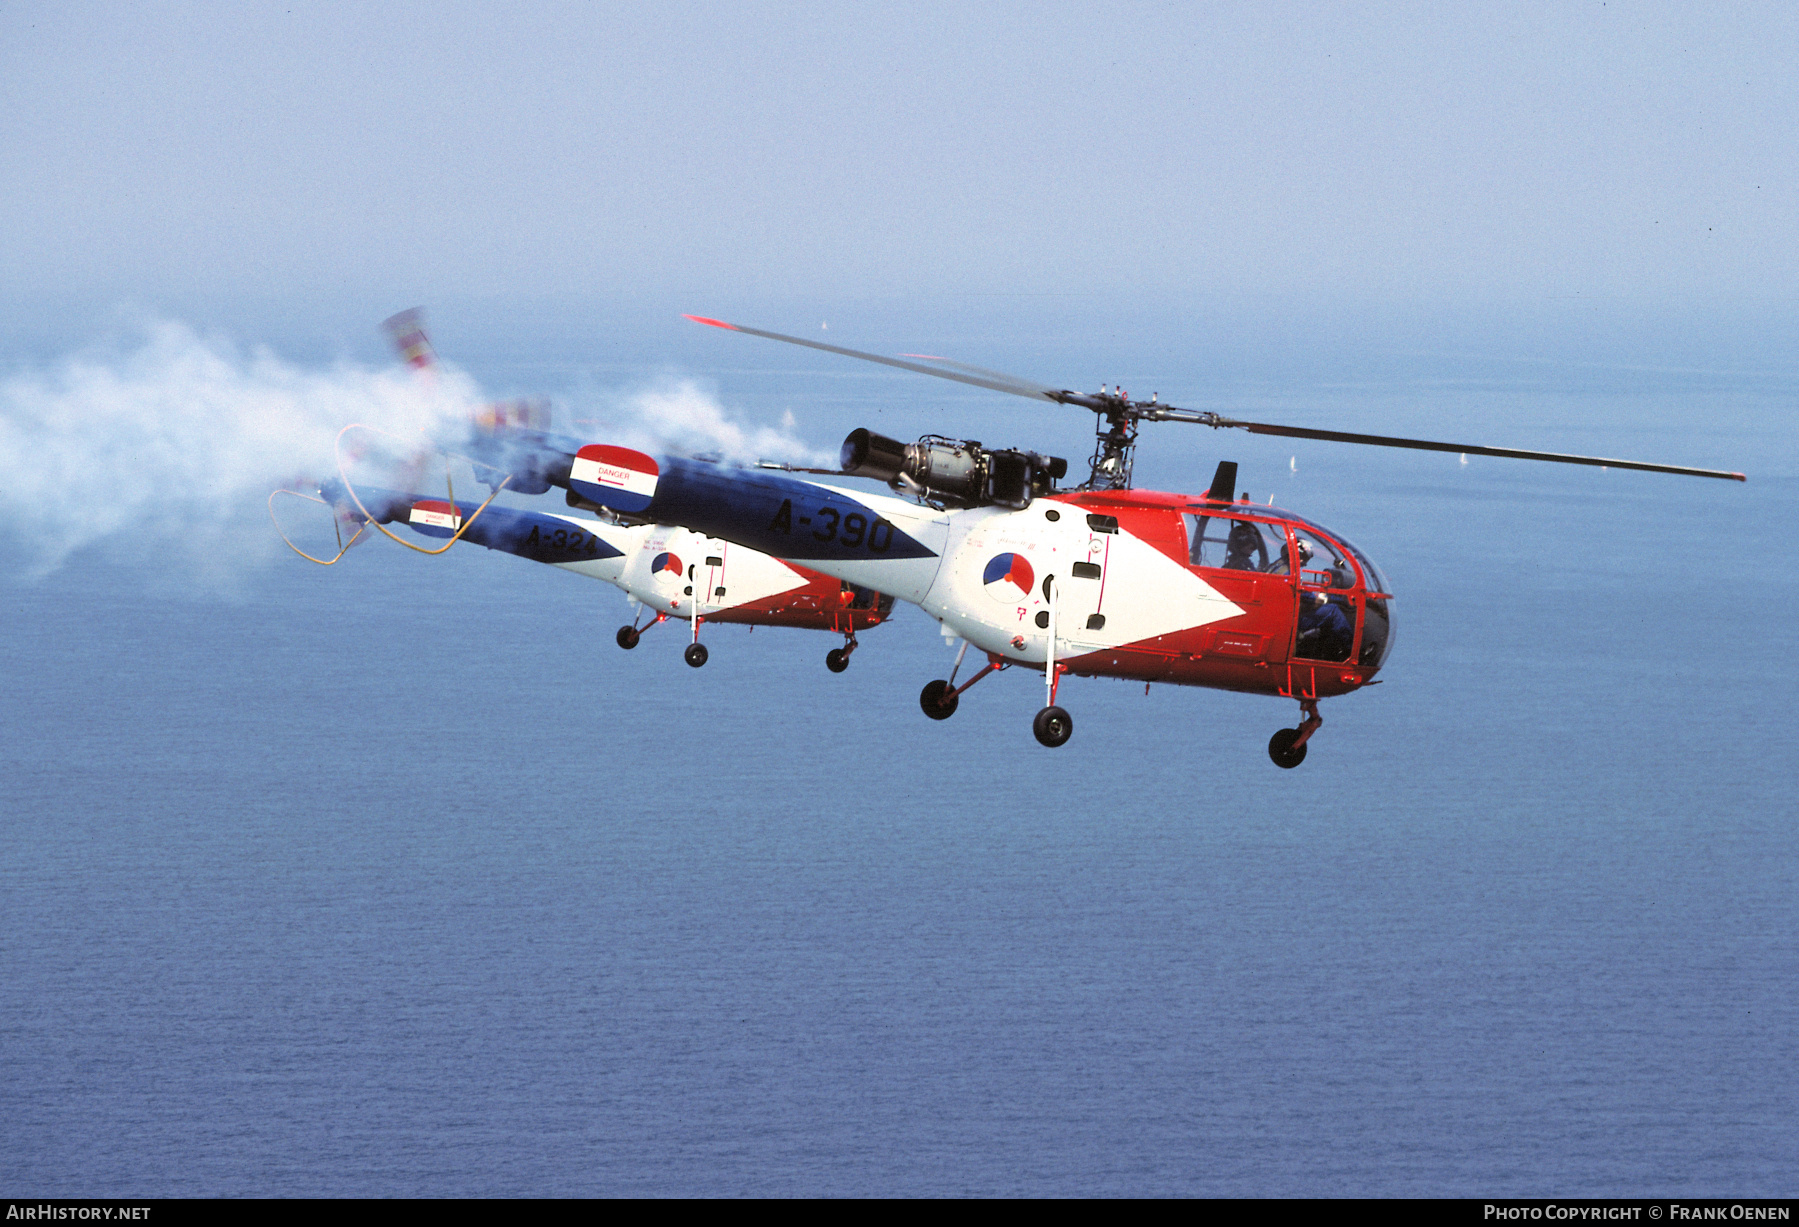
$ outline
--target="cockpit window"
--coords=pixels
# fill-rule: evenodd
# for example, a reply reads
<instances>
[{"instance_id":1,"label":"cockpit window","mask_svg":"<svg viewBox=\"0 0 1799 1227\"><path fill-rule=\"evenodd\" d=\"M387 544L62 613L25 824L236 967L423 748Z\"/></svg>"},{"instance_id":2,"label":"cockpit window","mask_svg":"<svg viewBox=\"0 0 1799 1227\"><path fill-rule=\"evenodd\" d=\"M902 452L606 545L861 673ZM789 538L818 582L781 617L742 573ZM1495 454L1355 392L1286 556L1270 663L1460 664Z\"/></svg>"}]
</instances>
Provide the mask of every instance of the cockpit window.
<instances>
[{"instance_id":1,"label":"cockpit window","mask_svg":"<svg viewBox=\"0 0 1799 1227\"><path fill-rule=\"evenodd\" d=\"M1300 561L1302 583L1305 587L1339 590L1355 588L1356 575L1348 560L1334 543L1322 535L1306 529L1295 528L1295 541Z\"/></svg>"},{"instance_id":2,"label":"cockpit window","mask_svg":"<svg viewBox=\"0 0 1799 1227\"><path fill-rule=\"evenodd\" d=\"M1379 669L1391 651L1394 631L1394 618L1390 600L1385 596L1371 595L1364 600L1358 663L1366 668ZM1391 590L1384 576L1365 553L1351 543L1338 537L1339 543L1360 568L1364 584L1370 594L1390 594Z\"/></svg>"},{"instance_id":3,"label":"cockpit window","mask_svg":"<svg viewBox=\"0 0 1799 1227\"><path fill-rule=\"evenodd\" d=\"M1365 553L1351 543L1339 538L1340 543L1352 555L1362 570L1365 583L1371 592L1390 593L1384 576Z\"/></svg>"},{"instance_id":4,"label":"cockpit window","mask_svg":"<svg viewBox=\"0 0 1799 1227\"><path fill-rule=\"evenodd\" d=\"M1182 517L1187 531L1190 565L1227 569L1285 573L1286 549L1285 535L1278 525L1223 515L1199 515L1187 514Z\"/></svg>"}]
</instances>

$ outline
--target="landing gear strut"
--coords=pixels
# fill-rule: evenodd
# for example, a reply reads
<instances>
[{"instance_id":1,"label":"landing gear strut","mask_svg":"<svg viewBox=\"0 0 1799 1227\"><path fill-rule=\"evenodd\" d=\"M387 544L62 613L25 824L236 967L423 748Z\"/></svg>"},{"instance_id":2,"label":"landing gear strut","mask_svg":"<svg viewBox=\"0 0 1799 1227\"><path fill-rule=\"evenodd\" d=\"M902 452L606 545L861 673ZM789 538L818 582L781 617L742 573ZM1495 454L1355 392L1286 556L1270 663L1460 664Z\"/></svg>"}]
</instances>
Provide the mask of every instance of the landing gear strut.
<instances>
[{"instance_id":1,"label":"landing gear strut","mask_svg":"<svg viewBox=\"0 0 1799 1227\"><path fill-rule=\"evenodd\" d=\"M989 674L1008 667L1008 661L989 655L989 663L959 688L953 684L969 646L965 640L948 680L939 679L927 683L920 695L920 706L926 715L935 720L947 720L957 709L960 695Z\"/></svg>"},{"instance_id":2,"label":"landing gear strut","mask_svg":"<svg viewBox=\"0 0 1799 1227\"><path fill-rule=\"evenodd\" d=\"M692 640L683 655L685 661L691 668L700 668L707 662L709 654L707 648L698 640L699 628L704 620L698 609L699 601L696 597L691 617Z\"/></svg>"},{"instance_id":3,"label":"landing gear strut","mask_svg":"<svg viewBox=\"0 0 1799 1227\"><path fill-rule=\"evenodd\" d=\"M938 679L927 683L921 692L919 701L924 714L935 720L945 720L954 714L959 703L959 691L952 690L949 681Z\"/></svg>"},{"instance_id":4,"label":"landing gear strut","mask_svg":"<svg viewBox=\"0 0 1799 1227\"><path fill-rule=\"evenodd\" d=\"M1071 715L1056 703L1059 684L1068 667L1057 662L1055 655L1057 630L1056 623L1055 576L1045 577L1043 588L1047 616L1041 623L1048 631L1045 671L1047 704L1033 719L1033 734L1040 744L1052 748L1063 746L1072 736L1073 724ZM960 695L990 673L1005 669L1012 663L993 653L988 654L989 663L958 689L953 683L970 644L964 641L949 679L932 681L926 685L920 695L920 706L927 716L936 720L948 719L956 710Z\"/></svg>"},{"instance_id":5,"label":"landing gear strut","mask_svg":"<svg viewBox=\"0 0 1799 1227\"><path fill-rule=\"evenodd\" d=\"M1271 737L1268 747L1269 756L1276 766L1286 769L1297 767L1305 759L1307 750L1306 744L1323 722L1318 712L1316 699L1303 699L1300 704L1305 718L1297 728L1279 730Z\"/></svg>"},{"instance_id":6,"label":"landing gear strut","mask_svg":"<svg viewBox=\"0 0 1799 1227\"><path fill-rule=\"evenodd\" d=\"M826 666L832 673L841 673L847 669L851 655L858 646L858 642L853 631L846 633L846 641L844 647L830 650L826 656Z\"/></svg>"},{"instance_id":7,"label":"landing gear strut","mask_svg":"<svg viewBox=\"0 0 1799 1227\"><path fill-rule=\"evenodd\" d=\"M1053 659L1049 662L1048 705L1039 711L1034 718L1032 727L1034 736L1044 747L1055 748L1067 743L1072 734L1073 722L1070 714L1055 703L1061 677L1065 670L1065 666L1056 665Z\"/></svg>"},{"instance_id":8,"label":"landing gear strut","mask_svg":"<svg viewBox=\"0 0 1799 1227\"><path fill-rule=\"evenodd\" d=\"M620 648L628 650L635 648L639 643L642 633L666 620L667 614L656 614L651 621L640 627L635 624L620 627L616 636L616 642Z\"/></svg>"},{"instance_id":9,"label":"landing gear strut","mask_svg":"<svg viewBox=\"0 0 1799 1227\"><path fill-rule=\"evenodd\" d=\"M1056 704L1059 683L1067 668L1056 661L1058 598L1055 576L1045 577L1042 588L1047 608L1047 631L1045 672L1048 704L1035 715L1032 728L1035 737L1044 747L1055 748L1066 743L1072 735L1073 723L1070 714Z\"/></svg>"}]
</instances>

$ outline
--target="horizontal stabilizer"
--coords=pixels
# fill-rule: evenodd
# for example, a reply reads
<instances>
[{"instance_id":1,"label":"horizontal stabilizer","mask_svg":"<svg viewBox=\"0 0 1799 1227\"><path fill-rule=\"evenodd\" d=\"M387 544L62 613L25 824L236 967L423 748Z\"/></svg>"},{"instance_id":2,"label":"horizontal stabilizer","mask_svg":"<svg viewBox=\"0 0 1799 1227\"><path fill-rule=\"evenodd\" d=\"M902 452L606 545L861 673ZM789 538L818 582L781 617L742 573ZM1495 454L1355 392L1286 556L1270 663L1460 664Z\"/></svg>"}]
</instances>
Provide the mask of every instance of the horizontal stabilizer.
<instances>
[{"instance_id":1,"label":"horizontal stabilizer","mask_svg":"<svg viewBox=\"0 0 1799 1227\"><path fill-rule=\"evenodd\" d=\"M631 515L640 513L649 507L655 496L660 470L659 462L644 453L613 445L591 444L579 449L572 462L568 484L571 490L594 503L620 513Z\"/></svg>"},{"instance_id":2,"label":"horizontal stabilizer","mask_svg":"<svg viewBox=\"0 0 1799 1227\"><path fill-rule=\"evenodd\" d=\"M409 527L425 535L442 538L452 537L462 527L462 517L459 508L454 504L444 500L427 499L413 503L408 518Z\"/></svg>"}]
</instances>

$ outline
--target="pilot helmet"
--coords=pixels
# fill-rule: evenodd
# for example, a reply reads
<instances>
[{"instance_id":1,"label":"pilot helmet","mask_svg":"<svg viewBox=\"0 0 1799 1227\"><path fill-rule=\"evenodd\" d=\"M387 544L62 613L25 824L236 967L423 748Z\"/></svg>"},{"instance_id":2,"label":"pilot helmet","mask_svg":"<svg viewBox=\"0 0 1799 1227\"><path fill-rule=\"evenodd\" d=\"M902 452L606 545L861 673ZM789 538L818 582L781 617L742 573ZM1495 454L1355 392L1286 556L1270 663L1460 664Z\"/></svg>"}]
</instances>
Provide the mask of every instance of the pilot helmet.
<instances>
[{"instance_id":1,"label":"pilot helmet","mask_svg":"<svg viewBox=\"0 0 1799 1227\"><path fill-rule=\"evenodd\" d=\"M1295 538L1298 556L1302 566L1310 562L1314 554L1313 548L1306 538L1301 536Z\"/></svg>"}]
</instances>

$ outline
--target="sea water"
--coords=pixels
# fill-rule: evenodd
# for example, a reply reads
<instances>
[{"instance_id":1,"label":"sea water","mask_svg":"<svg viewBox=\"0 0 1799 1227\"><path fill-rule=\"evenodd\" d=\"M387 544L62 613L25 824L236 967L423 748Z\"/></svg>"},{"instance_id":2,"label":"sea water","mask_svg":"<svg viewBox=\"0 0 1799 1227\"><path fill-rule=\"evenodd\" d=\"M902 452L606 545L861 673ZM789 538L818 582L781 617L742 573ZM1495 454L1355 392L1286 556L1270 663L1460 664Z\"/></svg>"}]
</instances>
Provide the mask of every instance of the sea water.
<instances>
[{"instance_id":1,"label":"sea water","mask_svg":"<svg viewBox=\"0 0 1799 1227\"><path fill-rule=\"evenodd\" d=\"M943 724L920 714L918 689L949 671L955 649L915 607L868 634L846 674L825 671L828 635L707 626L710 664L683 665L684 623L654 628L631 653L613 643L630 612L617 589L468 545L429 560L377 539L328 570L288 557L221 594L145 559L94 549L39 581L13 573L0 591L0 1184L11 1196L848 1194L1791 1195L1799 1161L1799 841L1793 795L1799 591L1788 542L1797 494L1786 388L1555 376L1434 383L1398 374L1352 386L1242 391L1271 420L1509 443L1745 468L1749 485L1302 444L1148 427L1139 484L1201 491L1217 458L1237 458L1246 488L1341 531L1376 558L1397 591L1398 644L1378 686L1330 703L1303 767L1275 769L1264 745L1298 716L1290 701L1101 680L1064 683L1074 739L1051 752L1030 737L1043 681L1023 670L984 680ZM775 374L713 379L727 405L769 418L785 404L821 447L855 424L906 437L974 415L987 442L1086 454L1083 422L907 383L849 385L809 358ZM555 374L566 391L619 377L575 362ZM503 391L528 379L497 361L475 372Z\"/></svg>"}]
</instances>

